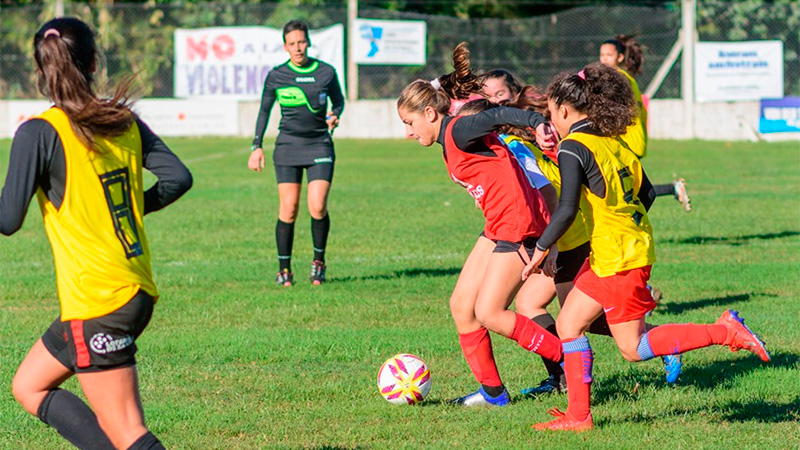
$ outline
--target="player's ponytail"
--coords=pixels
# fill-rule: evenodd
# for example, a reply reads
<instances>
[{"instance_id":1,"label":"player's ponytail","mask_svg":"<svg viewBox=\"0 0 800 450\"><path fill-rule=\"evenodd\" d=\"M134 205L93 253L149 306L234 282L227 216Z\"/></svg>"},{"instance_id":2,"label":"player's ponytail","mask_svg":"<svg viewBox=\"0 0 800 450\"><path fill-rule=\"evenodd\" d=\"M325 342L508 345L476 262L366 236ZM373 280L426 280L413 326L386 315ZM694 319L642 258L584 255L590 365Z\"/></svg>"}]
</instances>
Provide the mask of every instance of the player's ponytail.
<instances>
[{"instance_id":1,"label":"player's ponytail","mask_svg":"<svg viewBox=\"0 0 800 450\"><path fill-rule=\"evenodd\" d=\"M44 24L34 36L34 56L38 69L38 85L40 92L48 98L70 118L77 135L94 151L95 135L113 137L121 135L133 124L135 117L130 110L131 103L128 98L128 91L132 84L132 78L120 84L111 99L101 99L96 96L93 89L93 73L97 68L98 52L93 33L86 24L75 18L56 18Z\"/></svg>"},{"instance_id":2,"label":"player's ponytail","mask_svg":"<svg viewBox=\"0 0 800 450\"><path fill-rule=\"evenodd\" d=\"M547 89L547 98L559 106L567 104L576 111L587 115L589 120L600 134L606 136L614 136L624 134L628 126L632 124L637 114L630 84L624 76L616 70L598 62L588 65L578 73L562 73L556 76Z\"/></svg>"},{"instance_id":3,"label":"player's ponytail","mask_svg":"<svg viewBox=\"0 0 800 450\"><path fill-rule=\"evenodd\" d=\"M635 36L630 36L621 34L604 42L604 44L610 44L614 45L618 53L624 55L623 64L624 68L631 76L642 73L642 69L645 47L635 40Z\"/></svg>"},{"instance_id":4,"label":"player's ponytail","mask_svg":"<svg viewBox=\"0 0 800 450\"><path fill-rule=\"evenodd\" d=\"M427 107L431 107L440 114L446 115L450 108L450 99L443 89L435 87L431 82L424 80L416 80L408 85L402 92L397 101L397 108L421 114Z\"/></svg>"},{"instance_id":5,"label":"player's ponytail","mask_svg":"<svg viewBox=\"0 0 800 450\"><path fill-rule=\"evenodd\" d=\"M470 53L466 42L461 42L454 48L452 58L454 70L450 73L439 77L438 80L442 90L452 99L462 100L466 99L472 94L479 92L482 86L472 69L469 57Z\"/></svg>"}]
</instances>

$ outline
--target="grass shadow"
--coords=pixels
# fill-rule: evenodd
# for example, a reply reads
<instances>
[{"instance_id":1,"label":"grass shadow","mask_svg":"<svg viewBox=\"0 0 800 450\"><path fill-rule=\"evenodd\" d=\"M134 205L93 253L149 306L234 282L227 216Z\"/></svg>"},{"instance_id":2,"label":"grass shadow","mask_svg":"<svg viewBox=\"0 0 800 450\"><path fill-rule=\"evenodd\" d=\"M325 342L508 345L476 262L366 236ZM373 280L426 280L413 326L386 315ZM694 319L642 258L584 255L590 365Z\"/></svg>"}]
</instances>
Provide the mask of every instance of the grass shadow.
<instances>
[{"instance_id":1,"label":"grass shadow","mask_svg":"<svg viewBox=\"0 0 800 450\"><path fill-rule=\"evenodd\" d=\"M731 402L723 408L726 412L724 415L725 420L732 422L764 422L769 423L792 422L800 421L800 396L796 396L793 400L787 403L779 403L762 400L756 400L747 403L737 402Z\"/></svg>"},{"instance_id":2,"label":"grass shadow","mask_svg":"<svg viewBox=\"0 0 800 450\"><path fill-rule=\"evenodd\" d=\"M461 272L461 268L455 267L449 268L436 268L432 269L424 268L416 268L400 270L385 274L379 274L360 276L351 276L330 278L326 282L335 283L341 283L357 281L376 280L387 280L405 278L430 277L443 277L457 275Z\"/></svg>"},{"instance_id":3,"label":"grass shadow","mask_svg":"<svg viewBox=\"0 0 800 450\"><path fill-rule=\"evenodd\" d=\"M800 235L800 231L784 231L777 233L768 233L739 236L697 236L680 239L673 238L664 240L663 243L691 244L695 245L718 244L737 246L745 245L751 241L758 240L768 240L792 237Z\"/></svg>"},{"instance_id":4,"label":"grass shadow","mask_svg":"<svg viewBox=\"0 0 800 450\"><path fill-rule=\"evenodd\" d=\"M668 302L659 304L657 308L654 312L658 314L678 315L689 310L699 309L711 306L722 306L749 301L751 298L760 296L769 297L779 297L775 294L765 293L756 293L752 292L748 293L731 295L701 299L687 302L674 303Z\"/></svg>"}]
</instances>

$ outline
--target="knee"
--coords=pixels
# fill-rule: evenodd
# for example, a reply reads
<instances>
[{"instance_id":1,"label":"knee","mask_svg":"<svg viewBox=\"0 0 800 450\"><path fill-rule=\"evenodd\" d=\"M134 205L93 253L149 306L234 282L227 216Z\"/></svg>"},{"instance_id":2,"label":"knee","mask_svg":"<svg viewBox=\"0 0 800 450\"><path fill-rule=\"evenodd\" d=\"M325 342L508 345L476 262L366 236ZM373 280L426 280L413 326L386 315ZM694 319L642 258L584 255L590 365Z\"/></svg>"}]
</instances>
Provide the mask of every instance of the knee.
<instances>
[{"instance_id":1,"label":"knee","mask_svg":"<svg viewBox=\"0 0 800 450\"><path fill-rule=\"evenodd\" d=\"M567 339L575 339L579 337L584 334L585 330L581 327L576 325L570 321L563 318L560 313L556 320L556 328L558 335L562 340Z\"/></svg>"},{"instance_id":2,"label":"knee","mask_svg":"<svg viewBox=\"0 0 800 450\"><path fill-rule=\"evenodd\" d=\"M618 344L619 349L621 354L626 361L633 362L643 361L638 352L638 342L634 343L627 343L623 345Z\"/></svg>"},{"instance_id":3,"label":"knee","mask_svg":"<svg viewBox=\"0 0 800 450\"><path fill-rule=\"evenodd\" d=\"M15 376L11 384L12 394L15 399L25 410L34 415L37 415L40 404L46 394L46 392L37 393L18 376Z\"/></svg>"},{"instance_id":4,"label":"knee","mask_svg":"<svg viewBox=\"0 0 800 450\"><path fill-rule=\"evenodd\" d=\"M475 320L475 316L473 307L470 302L466 301L466 299L454 293L451 297L449 303L451 314L456 324L466 324Z\"/></svg>"},{"instance_id":5,"label":"knee","mask_svg":"<svg viewBox=\"0 0 800 450\"><path fill-rule=\"evenodd\" d=\"M293 204L287 204L281 203L280 208L279 215L281 220L288 223L292 223L296 220L298 213L298 209L297 205Z\"/></svg>"},{"instance_id":6,"label":"knee","mask_svg":"<svg viewBox=\"0 0 800 450\"><path fill-rule=\"evenodd\" d=\"M318 204L310 203L309 206L309 213L311 217L317 220L323 219L327 213L327 209L326 205L322 204Z\"/></svg>"},{"instance_id":7,"label":"knee","mask_svg":"<svg viewBox=\"0 0 800 450\"><path fill-rule=\"evenodd\" d=\"M475 312L475 316L478 322L483 326L489 330L497 332L498 328L497 320L498 316L498 312L493 308L488 308L490 307L476 305Z\"/></svg>"}]
</instances>

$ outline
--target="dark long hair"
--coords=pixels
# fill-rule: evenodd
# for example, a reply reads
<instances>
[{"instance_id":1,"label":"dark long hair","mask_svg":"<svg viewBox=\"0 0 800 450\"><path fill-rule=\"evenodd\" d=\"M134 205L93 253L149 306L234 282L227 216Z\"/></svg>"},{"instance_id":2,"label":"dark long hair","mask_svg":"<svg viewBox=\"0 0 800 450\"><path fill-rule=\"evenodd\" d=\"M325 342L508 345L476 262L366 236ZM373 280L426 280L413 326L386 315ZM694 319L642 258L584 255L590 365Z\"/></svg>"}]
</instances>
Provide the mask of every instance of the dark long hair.
<instances>
[{"instance_id":1,"label":"dark long hair","mask_svg":"<svg viewBox=\"0 0 800 450\"><path fill-rule=\"evenodd\" d=\"M643 63L645 47L635 40L635 35L630 36L621 34L612 39L607 40L602 44L610 44L614 45L618 53L624 55L623 64L625 70L631 75L636 75L641 73Z\"/></svg>"},{"instance_id":2,"label":"dark long hair","mask_svg":"<svg viewBox=\"0 0 800 450\"><path fill-rule=\"evenodd\" d=\"M632 123L637 114L631 88L627 78L615 69L598 62L587 66L577 74L564 72L556 76L547 89L547 98L552 101L558 106L568 104L578 112L586 114L589 120L600 133L605 136L615 136L623 134Z\"/></svg>"},{"instance_id":3,"label":"dark long hair","mask_svg":"<svg viewBox=\"0 0 800 450\"><path fill-rule=\"evenodd\" d=\"M463 100L468 98L470 94L479 93L482 86L472 69L469 57L470 55L467 42L461 42L454 48L452 57L454 69L450 74L443 75L438 78L441 88L448 96L449 98Z\"/></svg>"},{"instance_id":4,"label":"dark long hair","mask_svg":"<svg viewBox=\"0 0 800 450\"><path fill-rule=\"evenodd\" d=\"M112 98L100 98L95 94L93 74L98 64L98 51L92 30L83 22L75 18L57 18L45 23L34 36L34 56L38 69L38 87L41 93L47 97L68 116L77 135L87 144L90 149L94 149L95 136L113 137L121 135L131 127L136 118L131 109L132 103L128 94L133 82L133 77L129 78L118 85Z\"/></svg>"}]
</instances>

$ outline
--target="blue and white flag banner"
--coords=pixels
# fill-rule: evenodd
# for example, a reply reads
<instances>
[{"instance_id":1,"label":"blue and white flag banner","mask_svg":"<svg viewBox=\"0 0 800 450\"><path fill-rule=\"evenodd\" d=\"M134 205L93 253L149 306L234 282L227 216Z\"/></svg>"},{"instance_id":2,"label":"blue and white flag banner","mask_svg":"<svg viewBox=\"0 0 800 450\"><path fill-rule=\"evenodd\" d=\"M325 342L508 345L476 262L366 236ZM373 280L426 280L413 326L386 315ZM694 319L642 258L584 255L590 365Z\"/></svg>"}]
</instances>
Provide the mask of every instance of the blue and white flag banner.
<instances>
[{"instance_id":1,"label":"blue and white flag banner","mask_svg":"<svg viewBox=\"0 0 800 450\"><path fill-rule=\"evenodd\" d=\"M410 21L365 19L361 18L354 21L355 37L352 41L351 53L356 64L369 65L425 65L427 61L426 56L426 23L422 21Z\"/></svg>"},{"instance_id":2,"label":"blue and white flag banner","mask_svg":"<svg viewBox=\"0 0 800 450\"><path fill-rule=\"evenodd\" d=\"M283 48L282 30L268 27L210 27L195 29L176 29L174 33L175 62L174 67L174 96L180 98L206 98L255 100L261 98L264 81L269 71L274 67L288 61L288 55ZM336 69L340 84L344 89L344 25L338 24L329 27L310 31L311 45L308 50L308 55L328 63Z\"/></svg>"},{"instance_id":3,"label":"blue and white flag banner","mask_svg":"<svg viewBox=\"0 0 800 450\"><path fill-rule=\"evenodd\" d=\"M772 100L762 100L760 107L759 132L764 133L791 132L800 132L800 97L786 97L782 99Z\"/></svg>"},{"instance_id":4,"label":"blue and white flag banner","mask_svg":"<svg viewBox=\"0 0 800 450\"><path fill-rule=\"evenodd\" d=\"M695 49L695 100L701 102L759 100L765 98L782 98L784 82L784 49L782 41L744 41L742 42L697 42Z\"/></svg>"}]
</instances>

